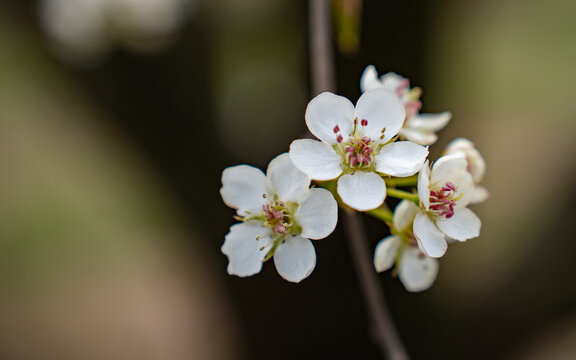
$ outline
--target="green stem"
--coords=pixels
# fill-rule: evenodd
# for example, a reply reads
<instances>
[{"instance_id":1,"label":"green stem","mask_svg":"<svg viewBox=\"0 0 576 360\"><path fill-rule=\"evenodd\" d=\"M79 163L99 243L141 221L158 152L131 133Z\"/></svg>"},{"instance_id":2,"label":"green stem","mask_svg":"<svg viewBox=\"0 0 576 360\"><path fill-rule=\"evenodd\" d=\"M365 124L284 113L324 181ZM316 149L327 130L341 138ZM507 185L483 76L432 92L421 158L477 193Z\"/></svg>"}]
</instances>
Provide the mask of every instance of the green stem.
<instances>
[{"instance_id":1,"label":"green stem","mask_svg":"<svg viewBox=\"0 0 576 360\"><path fill-rule=\"evenodd\" d=\"M418 176L416 175L412 176L403 178L393 178L385 179L386 184L388 187L393 186L391 187L406 186L417 186Z\"/></svg>"},{"instance_id":2,"label":"green stem","mask_svg":"<svg viewBox=\"0 0 576 360\"><path fill-rule=\"evenodd\" d=\"M392 188L388 188L387 191L387 195L397 198L410 200L419 205L420 201L418 194L416 194L409 192Z\"/></svg>"},{"instance_id":3,"label":"green stem","mask_svg":"<svg viewBox=\"0 0 576 360\"><path fill-rule=\"evenodd\" d=\"M282 242L284 240L284 236L283 235L279 235L273 239L273 245L271 249L268 252L264 260L264 262L268 261L274 254L277 248Z\"/></svg>"},{"instance_id":4,"label":"green stem","mask_svg":"<svg viewBox=\"0 0 576 360\"><path fill-rule=\"evenodd\" d=\"M389 224L393 224L393 214L390 210L382 208L378 208L370 211L365 212L372 216Z\"/></svg>"}]
</instances>

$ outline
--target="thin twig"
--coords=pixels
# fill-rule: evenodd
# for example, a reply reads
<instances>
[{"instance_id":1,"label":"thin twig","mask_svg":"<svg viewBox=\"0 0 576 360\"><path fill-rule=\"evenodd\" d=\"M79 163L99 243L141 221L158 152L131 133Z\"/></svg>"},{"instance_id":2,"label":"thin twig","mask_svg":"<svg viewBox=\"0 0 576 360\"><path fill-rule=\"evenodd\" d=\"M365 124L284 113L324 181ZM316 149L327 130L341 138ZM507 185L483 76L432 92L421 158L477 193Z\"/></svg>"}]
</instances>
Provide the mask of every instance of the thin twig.
<instances>
[{"instance_id":1,"label":"thin twig","mask_svg":"<svg viewBox=\"0 0 576 360\"><path fill-rule=\"evenodd\" d=\"M335 82L334 65L332 42L332 35L330 21L330 5L329 0L310 0L309 3L310 67L312 82L312 95L315 96L324 91L335 91L336 86Z\"/></svg>"},{"instance_id":2,"label":"thin twig","mask_svg":"<svg viewBox=\"0 0 576 360\"><path fill-rule=\"evenodd\" d=\"M386 306L383 292L373 265L372 258L368 245L368 240L362 224L362 219L355 213L351 211L344 211L344 222L354 262L358 275L365 302L371 316L372 323L372 333L381 350L386 358L392 360L408 360L408 355L397 333L390 315Z\"/></svg>"},{"instance_id":3,"label":"thin twig","mask_svg":"<svg viewBox=\"0 0 576 360\"><path fill-rule=\"evenodd\" d=\"M409 358L393 324L392 320L385 303L385 298L372 262L372 257L369 250L367 237L358 214L351 211L344 211L344 220L350 247L363 294L373 325L373 334L385 358L392 360L405 360ZM331 37L330 12L330 5L329 0L309 0L309 22L312 88L313 96L325 91L335 91L335 84L333 52Z\"/></svg>"}]
</instances>

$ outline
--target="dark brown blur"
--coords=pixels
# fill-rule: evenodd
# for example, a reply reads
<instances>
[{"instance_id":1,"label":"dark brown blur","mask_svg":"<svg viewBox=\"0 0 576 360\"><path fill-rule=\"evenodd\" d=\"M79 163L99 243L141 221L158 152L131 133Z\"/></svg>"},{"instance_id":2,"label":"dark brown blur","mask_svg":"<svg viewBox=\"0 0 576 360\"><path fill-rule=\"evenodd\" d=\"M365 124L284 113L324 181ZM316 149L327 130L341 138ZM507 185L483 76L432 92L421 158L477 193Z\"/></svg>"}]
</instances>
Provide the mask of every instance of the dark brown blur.
<instances>
[{"instance_id":1,"label":"dark brown blur","mask_svg":"<svg viewBox=\"0 0 576 360\"><path fill-rule=\"evenodd\" d=\"M164 0L186 5L176 11L151 0L121 0L138 7L113 8L119 13L98 30L91 17L54 18L51 34L46 14L52 3L67 4L59 0L32 1L5 0L0 3L0 343L0 359L118 360L259 359L379 359L379 352L370 339L366 314L341 227L327 239L316 241L317 265L312 275L297 286L281 279L270 262L264 265L262 273L246 279L228 276L221 247L234 213L222 203L219 193L221 169L244 162L262 168L305 131L304 113L310 94L306 1L285 0ZM576 107L571 90L576 80L576 21L576 2L566 0L438 1L368 1L352 11L361 15L359 26L350 18L345 56L334 46L339 93L355 101L360 94L359 79L366 65L374 64L380 73L395 71L423 89L423 112L453 111L454 117L430 152L434 160L454 137L466 137L474 142L487 161L485 184L491 195L488 201L473 208L483 221L481 237L451 246L440 262L440 274L431 290L411 295L387 272L380 275L392 315L413 359L576 359L576 289L574 285L576 242L570 232L574 219L576 167L572 138L576 133ZM388 233L382 223L366 218L372 248ZM66 43L54 41L55 34L65 33ZM104 0L83 0L91 6Z\"/></svg>"}]
</instances>

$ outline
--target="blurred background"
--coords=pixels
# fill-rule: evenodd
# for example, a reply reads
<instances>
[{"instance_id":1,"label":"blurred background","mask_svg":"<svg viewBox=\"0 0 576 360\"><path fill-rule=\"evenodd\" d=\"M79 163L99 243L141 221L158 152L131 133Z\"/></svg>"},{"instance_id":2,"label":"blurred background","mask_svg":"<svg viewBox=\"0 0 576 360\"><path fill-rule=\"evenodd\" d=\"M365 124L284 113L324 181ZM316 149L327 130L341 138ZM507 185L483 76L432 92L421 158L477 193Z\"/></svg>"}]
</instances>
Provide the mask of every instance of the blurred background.
<instances>
[{"instance_id":1,"label":"blurred background","mask_svg":"<svg viewBox=\"0 0 576 360\"><path fill-rule=\"evenodd\" d=\"M313 359L381 358L368 333L368 322L342 229L316 244L317 270L298 286L282 280L269 263L258 276L242 279L226 275L227 259L219 250L234 214L219 198L220 174L224 167L245 162L262 168L305 131L304 110L310 98L307 40L307 3L303 0L55 0L31 1L3 0L0 4L0 308L0 359ZM409 294L389 272L380 275L390 309L413 359L576 359L576 242L573 233L576 172L572 137L576 134L576 103L571 97L576 78L576 1L492 0L482 2L445 0L397 2L339 0L334 2L335 48L339 93L355 101L360 94L359 79L366 65L374 64L380 72L395 71L423 89L423 112L453 111L453 120L430 151L434 160L452 138L463 136L474 141L489 165L484 183L491 193L490 200L473 208L483 220L482 237L452 246L441 260L440 274L433 288L421 294ZM372 248L387 234L384 225L366 217Z\"/></svg>"}]
</instances>

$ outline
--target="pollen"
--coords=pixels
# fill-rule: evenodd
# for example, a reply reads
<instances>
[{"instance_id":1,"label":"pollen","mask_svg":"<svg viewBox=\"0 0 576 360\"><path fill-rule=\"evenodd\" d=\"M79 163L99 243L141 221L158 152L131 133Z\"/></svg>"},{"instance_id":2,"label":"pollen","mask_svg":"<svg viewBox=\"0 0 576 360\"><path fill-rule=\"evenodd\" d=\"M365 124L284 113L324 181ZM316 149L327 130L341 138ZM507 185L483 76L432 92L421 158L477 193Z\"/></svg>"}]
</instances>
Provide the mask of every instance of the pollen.
<instances>
[{"instance_id":1,"label":"pollen","mask_svg":"<svg viewBox=\"0 0 576 360\"><path fill-rule=\"evenodd\" d=\"M438 216L442 216L448 219L454 215L454 208L456 201L461 197L456 195L457 188L452 182L448 181L438 190L432 190L430 193L430 211Z\"/></svg>"},{"instance_id":2,"label":"pollen","mask_svg":"<svg viewBox=\"0 0 576 360\"><path fill-rule=\"evenodd\" d=\"M289 209L284 202L277 200L270 203L262 205L262 214L265 219L264 225L272 229L275 233L280 234L287 234L289 229L293 224Z\"/></svg>"},{"instance_id":3,"label":"pollen","mask_svg":"<svg viewBox=\"0 0 576 360\"><path fill-rule=\"evenodd\" d=\"M373 151L374 151L370 145L371 141L369 137L365 136L361 138L353 138L349 139L350 144L345 149L347 161L351 167L358 167L364 165L369 165L372 161L372 155Z\"/></svg>"},{"instance_id":4,"label":"pollen","mask_svg":"<svg viewBox=\"0 0 576 360\"><path fill-rule=\"evenodd\" d=\"M375 156L378 148L379 142L374 140L369 136L364 135L364 129L362 129L368 125L368 120L355 118L353 130L348 139L344 140L343 136L339 133L336 138L338 145L338 151L342 157L345 164L349 167L351 171L364 170L373 166Z\"/></svg>"}]
</instances>

